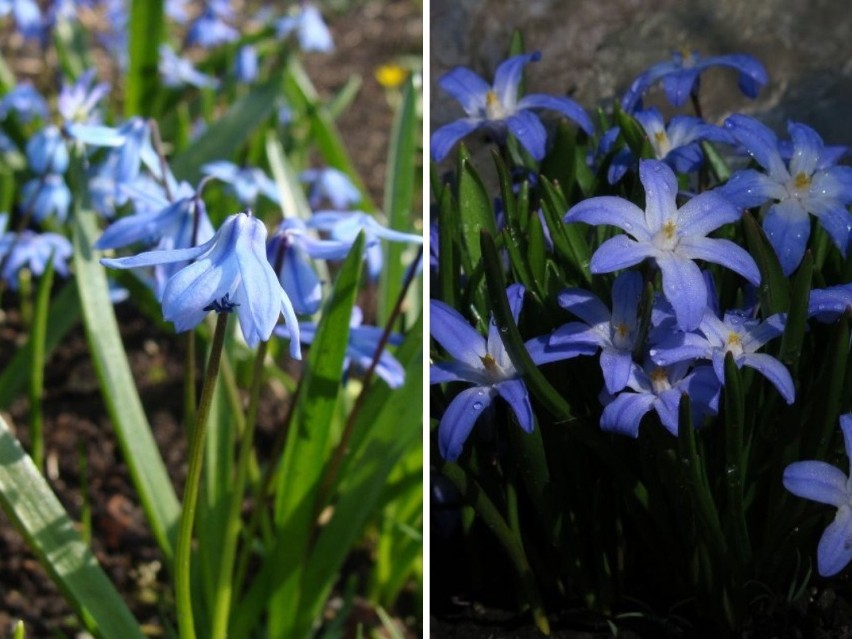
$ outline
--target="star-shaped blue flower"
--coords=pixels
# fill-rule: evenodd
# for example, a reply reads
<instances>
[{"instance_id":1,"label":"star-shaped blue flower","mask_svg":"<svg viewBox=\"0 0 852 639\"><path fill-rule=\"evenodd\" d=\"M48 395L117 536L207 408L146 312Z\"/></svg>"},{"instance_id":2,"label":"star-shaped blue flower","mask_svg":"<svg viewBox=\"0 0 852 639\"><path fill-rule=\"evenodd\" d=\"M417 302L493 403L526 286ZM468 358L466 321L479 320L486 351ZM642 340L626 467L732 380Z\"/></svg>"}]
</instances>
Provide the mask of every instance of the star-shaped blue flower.
<instances>
[{"instance_id":1,"label":"star-shaped blue flower","mask_svg":"<svg viewBox=\"0 0 852 639\"><path fill-rule=\"evenodd\" d=\"M557 111L575 122L591 136L595 127L582 107L569 98L538 94L527 95L519 98L518 90L524 65L540 59L541 54L536 52L512 57L500 64L495 73L494 85L490 85L477 74L466 68L458 67L445 74L438 82L439 86L459 102L468 116L439 128L432 135L430 144L431 156L436 161L443 160L457 141L479 128L488 128L502 138L508 129L534 159L541 160L545 154L546 131L538 116L530 109L542 108Z\"/></svg>"},{"instance_id":2,"label":"star-shaped blue flower","mask_svg":"<svg viewBox=\"0 0 852 639\"><path fill-rule=\"evenodd\" d=\"M844 257L848 248L852 217L846 207L852 202L852 166L835 166L838 156L835 150L826 148L820 136L808 126L792 122L788 123L788 131L792 139L793 149L788 163L782 158L782 147L776 135L767 127L753 118L737 114L726 119L725 125L734 137L767 173L749 169L735 173L721 189L722 193L740 207L749 208L771 203L763 221L763 228L778 257L785 275L792 273L802 260L810 234L810 213L816 217Z\"/></svg>"},{"instance_id":3,"label":"star-shaped blue flower","mask_svg":"<svg viewBox=\"0 0 852 639\"><path fill-rule=\"evenodd\" d=\"M830 577L842 571L852 559L852 546L849 542L852 537L852 479L840 469L823 461L801 461L790 464L784 471L783 480L785 488L797 496L833 506L837 509L834 520L825 530L819 542L817 550L817 565L819 574L824 577ZM847 457L852 461L852 413L840 416L840 426L843 433L846 453Z\"/></svg>"},{"instance_id":4,"label":"star-shaped blue flower","mask_svg":"<svg viewBox=\"0 0 852 639\"><path fill-rule=\"evenodd\" d=\"M111 268L128 269L195 260L171 276L166 285L162 301L164 319L174 323L177 333L189 330L198 325L211 310L236 312L247 344L252 347L269 338L282 313L292 336L290 351L294 358L300 359L299 328L293 307L266 258L267 231L262 222L248 213L238 213L228 217L212 238L200 246L188 248L145 252L131 257L100 260L104 265Z\"/></svg>"},{"instance_id":5,"label":"star-shaped blue flower","mask_svg":"<svg viewBox=\"0 0 852 639\"><path fill-rule=\"evenodd\" d=\"M610 224L627 232L605 241L592 256L590 267L591 273L605 273L627 268L652 257L661 271L663 292L674 308L679 328L692 331L702 321L707 301L707 288L700 270L693 260L702 260L722 265L738 273L756 286L760 281L759 269L753 259L745 250L728 240L709 238L707 234L725 224L739 220L741 212L726 199L714 191L706 191L693 198L680 208L676 206L677 181L673 172L666 164L657 160L642 160L640 164L640 179L645 189L646 206L644 211L628 200L611 196L594 197L580 202L569 210L564 219L566 223Z\"/></svg>"}]
</instances>

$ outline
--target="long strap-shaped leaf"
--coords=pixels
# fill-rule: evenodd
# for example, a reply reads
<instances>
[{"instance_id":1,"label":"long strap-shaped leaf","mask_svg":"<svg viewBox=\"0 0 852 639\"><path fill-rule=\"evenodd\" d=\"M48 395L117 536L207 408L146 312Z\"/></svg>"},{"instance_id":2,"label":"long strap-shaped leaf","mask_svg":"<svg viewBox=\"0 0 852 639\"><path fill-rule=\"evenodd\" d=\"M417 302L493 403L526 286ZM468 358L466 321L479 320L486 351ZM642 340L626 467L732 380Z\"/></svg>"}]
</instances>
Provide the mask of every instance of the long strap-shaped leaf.
<instances>
[{"instance_id":1,"label":"long strap-shaped leaf","mask_svg":"<svg viewBox=\"0 0 852 639\"><path fill-rule=\"evenodd\" d=\"M60 587L88 630L97 637L131 639L142 639L142 634L135 619L79 534L57 498L30 458L13 435L5 421L0 416L0 503L4 511L37 555L55 583Z\"/></svg>"},{"instance_id":2,"label":"long strap-shaped leaf","mask_svg":"<svg viewBox=\"0 0 852 639\"><path fill-rule=\"evenodd\" d=\"M93 212L83 210L78 199L74 209L73 232L74 265L87 337L103 397L123 454L155 538L169 563L173 556L172 537L176 531L179 512L179 504L156 445L132 376L109 295L106 273L92 247L98 232Z\"/></svg>"}]
</instances>

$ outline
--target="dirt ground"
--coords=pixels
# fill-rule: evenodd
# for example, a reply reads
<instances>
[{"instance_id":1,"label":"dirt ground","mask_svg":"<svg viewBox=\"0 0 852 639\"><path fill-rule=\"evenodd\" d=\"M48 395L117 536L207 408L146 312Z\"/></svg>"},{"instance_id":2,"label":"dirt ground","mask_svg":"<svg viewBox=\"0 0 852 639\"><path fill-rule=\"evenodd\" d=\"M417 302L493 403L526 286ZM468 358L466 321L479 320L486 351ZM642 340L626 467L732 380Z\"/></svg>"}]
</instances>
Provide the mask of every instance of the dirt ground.
<instances>
[{"instance_id":1,"label":"dirt ground","mask_svg":"<svg viewBox=\"0 0 852 639\"><path fill-rule=\"evenodd\" d=\"M46 452L49 481L73 519L78 520L87 502L92 511L92 547L100 562L125 597L140 623L147 624L152 637L162 633L160 601L170 599L159 553L148 530L100 398L81 327L76 328L49 359L45 377L45 414ZM337 48L332 54L307 54L305 64L321 95L328 98L341 88L353 72L364 78L359 94L337 122L354 162L376 203L382 200L387 148L393 113L374 74L375 69L404 55L422 55L422 8L415 0L352 2L343 13L332 14L330 25ZM180 427L181 395L173 390L180 385L183 354L182 340L153 331L127 303L118 307L120 325L140 394L170 475L180 490L185 472L185 446ZM8 636L16 619L25 621L28 638L75 636L80 628L72 611L4 516L0 513L0 638ZM17 312L10 310L0 322L0 367L11 358L23 339ZM257 436L271 440L275 428L283 419L285 406L270 394L262 404ZM24 397L14 402L4 414L26 444L27 405ZM88 491L83 496L79 458L84 454L88 465ZM15 309L15 299L6 293L3 307ZM418 636L419 628L407 628L407 636Z\"/></svg>"}]
</instances>

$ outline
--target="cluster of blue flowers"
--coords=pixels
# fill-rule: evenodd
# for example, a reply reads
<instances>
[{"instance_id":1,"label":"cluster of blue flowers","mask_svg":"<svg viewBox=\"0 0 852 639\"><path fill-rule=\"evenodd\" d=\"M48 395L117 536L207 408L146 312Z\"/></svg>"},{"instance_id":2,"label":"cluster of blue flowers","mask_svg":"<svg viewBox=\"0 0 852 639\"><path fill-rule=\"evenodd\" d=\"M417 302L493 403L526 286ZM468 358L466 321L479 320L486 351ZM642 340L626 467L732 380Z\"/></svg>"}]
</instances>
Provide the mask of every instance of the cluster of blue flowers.
<instances>
[{"instance_id":1,"label":"cluster of blue flowers","mask_svg":"<svg viewBox=\"0 0 852 639\"><path fill-rule=\"evenodd\" d=\"M467 116L434 131L431 141L431 158L440 163L460 139L482 128L504 149L510 133L528 155L524 166L532 167L549 153L546 129L530 109L551 109L578 124L580 141L589 140L588 168L614 186L630 173L637 174L644 191L644 207L614 194L581 199L564 213L563 224L607 227L595 234L605 238L587 264L592 275L615 273L610 304L583 288L568 288L557 297L559 305L577 318L549 333L525 342L532 361L539 366L576 357L598 357L602 378L600 428L637 438L643 417L653 410L668 431L677 437L681 396L689 395L696 428L719 411L720 392L725 383L725 359L730 355L738 368L749 367L764 377L788 405L796 402L796 383L784 363L760 349L785 332L785 313L768 314L757 301L762 272L749 252L730 240L727 230L755 209L784 275L794 274L808 250L813 216L841 258L846 258L852 236L852 167L837 165L848 149L827 146L812 128L792 121L788 127L790 141L782 140L757 119L736 113L719 125L702 119L698 94L700 74L717 65L737 70L742 93L753 99L768 78L760 62L747 55L703 57L693 52L680 52L637 77L619 103L647 140L641 160L618 126L596 133L583 109L566 97L517 94L524 65L540 58L539 53L514 56L499 66L492 86L468 69L454 68L438 84L461 104ZM432 363L430 383L465 382L474 385L454 395L440 419L438 433L439 452L448 461L457 461L475 424L498 395L509 405L520 428L530 432L536 423L525 384L506 353L500 334L492 324L487 341L456 311L439 300L431 300L431 336L452 359ZM838 516L820 543L819 571L825 575L836 573L852 559L848 541L852 524L847 476L821 462L803 462L789 467L783 481L793 493L839 507ZM831 323L852 310L852 282L812 291L807 314L813 321ZM712 143L740 169L710 190L703 144ZM643 108L644 95L659 81L670 104L677 108L692 100L697 116L676 115L667 123L657 108ZM723 308L707 263L718 265L734 273L737 306ZM512 284L506 292L517 324L524 296L523 286ZM852 422L843 418L848 453L852 456ZM436 270L441 262L436 255L431 267ZM532 169L531 189L537 177Z\"/></svg>"}]
</instances>

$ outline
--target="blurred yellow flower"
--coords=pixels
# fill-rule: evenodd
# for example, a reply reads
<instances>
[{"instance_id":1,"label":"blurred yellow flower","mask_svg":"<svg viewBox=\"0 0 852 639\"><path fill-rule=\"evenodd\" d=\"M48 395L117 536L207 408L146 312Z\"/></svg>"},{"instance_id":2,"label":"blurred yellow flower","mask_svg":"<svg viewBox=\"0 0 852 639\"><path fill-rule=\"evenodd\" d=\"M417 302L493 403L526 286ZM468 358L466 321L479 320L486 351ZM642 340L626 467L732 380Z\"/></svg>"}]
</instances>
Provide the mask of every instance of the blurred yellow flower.
<instances>
[{"instance_id":1,"label":"blurred yellow flower","mask_svg":"<svg viewBox=\"0 0 852 639\"><path fill-rule=\"evenodd\" d=\"M409 74L408 70L396 64L391 63L383 65L377 68L375 72L375 76L378 82L385 88L397 88L403 84Z\"/></svg>"}]
</instances>

